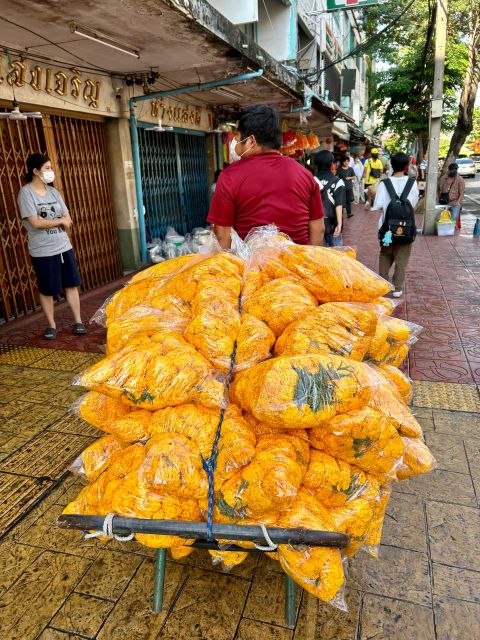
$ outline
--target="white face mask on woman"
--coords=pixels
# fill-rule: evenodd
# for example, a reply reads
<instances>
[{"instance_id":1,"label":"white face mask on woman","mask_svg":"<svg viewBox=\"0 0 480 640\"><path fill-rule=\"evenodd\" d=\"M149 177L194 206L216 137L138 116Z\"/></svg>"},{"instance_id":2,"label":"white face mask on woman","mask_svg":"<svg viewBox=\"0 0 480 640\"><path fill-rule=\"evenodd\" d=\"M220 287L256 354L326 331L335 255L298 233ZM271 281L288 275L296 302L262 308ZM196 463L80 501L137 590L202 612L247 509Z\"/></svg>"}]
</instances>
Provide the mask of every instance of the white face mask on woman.
<instances>
[{"instance_id":1,"label":"white face mask on woman","mask_svg":"<svg viewBox=\"0 0 480 640\"><path fill-rule=\"evenodd\" d=\"M43 184L48 184L52 183L55 179L55 174L53 170L44 170L41 175L41 180L45 183Z\"/></svg>"}]
</instances>

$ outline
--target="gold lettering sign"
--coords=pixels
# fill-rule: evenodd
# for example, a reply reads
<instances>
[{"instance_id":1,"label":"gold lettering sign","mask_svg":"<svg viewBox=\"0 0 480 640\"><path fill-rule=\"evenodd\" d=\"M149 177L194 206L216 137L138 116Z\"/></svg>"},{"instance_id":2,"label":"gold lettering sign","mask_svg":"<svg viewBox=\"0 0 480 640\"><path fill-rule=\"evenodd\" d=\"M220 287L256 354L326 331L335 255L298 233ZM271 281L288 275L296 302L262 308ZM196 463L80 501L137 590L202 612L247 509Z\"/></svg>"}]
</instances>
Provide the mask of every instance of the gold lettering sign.
<instances>
[{"instance_id":1,"label":"gold lettering sign","mask_svg":"<svg viewBox=\"0 0 480 640\"><path fill-rule=\"evenodd\" d=\"M14 88L21 88L28 85L35 91L39 91L60 96L70 96L77 100L83 100L89 107L98 108L100 96L100 82L87 78L82 78L80 70L74 66L69 72L37 64L29 64L22 60L15 60L8 62L0 54L0 86L5 81Z\"/></svg>"},{"instance_id":2,"label":"gold lettering sign","mask_svg":"<svg viewBox=\"0 0 480 640\"><path fill-rule=\"evenodd\" d=\"M171 122L185 125L189 124L199 126L201 125L201 107L197 106L177 106L165 105L162 98L158 98L151 101L151 117L157 120L161 120L167 123Z\"/></svg>"}]
</instances>

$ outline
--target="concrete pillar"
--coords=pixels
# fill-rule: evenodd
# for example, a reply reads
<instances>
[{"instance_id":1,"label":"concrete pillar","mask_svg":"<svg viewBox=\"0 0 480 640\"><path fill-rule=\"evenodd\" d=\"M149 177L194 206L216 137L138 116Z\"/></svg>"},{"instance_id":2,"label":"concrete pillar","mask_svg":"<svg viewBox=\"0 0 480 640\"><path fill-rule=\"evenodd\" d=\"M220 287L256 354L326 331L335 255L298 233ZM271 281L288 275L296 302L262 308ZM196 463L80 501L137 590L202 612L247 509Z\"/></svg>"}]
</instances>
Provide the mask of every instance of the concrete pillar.
<instances>
[{"instance_id":1,"label":"concrete pillar","mask_svg":"<svg viewBox=\"0 0 480 640\"><path fill-rule=\"evenodd\" d=\"M129 122L127 118L108 119L106 128L107 134L107 148L111 180L113 205L122 264L124 271L129 271L137 269L141 265L138 230L138 218L136 213L135 188L129 126Z\"/></svg>"}]
</instances>

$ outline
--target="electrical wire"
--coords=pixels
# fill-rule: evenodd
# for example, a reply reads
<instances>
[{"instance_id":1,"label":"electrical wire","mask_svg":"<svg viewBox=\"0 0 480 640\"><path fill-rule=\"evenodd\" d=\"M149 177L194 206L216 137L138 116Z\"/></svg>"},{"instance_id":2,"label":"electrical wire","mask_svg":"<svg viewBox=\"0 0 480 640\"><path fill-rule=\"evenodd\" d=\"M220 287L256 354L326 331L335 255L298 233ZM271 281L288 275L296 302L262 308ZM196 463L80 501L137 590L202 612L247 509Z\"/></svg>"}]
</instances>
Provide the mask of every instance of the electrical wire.
<instances>
[{"instance_id":1,"label":"electrical wire","mask_svg":"<svg viewBox=\"0 0 480 640\"><path fill-rule=\"evenodd\" d=\"M400 14L377 33L370 38L361 43L347 54L331 62L323 67L319 70L313 73L301 76L306 82L315 84L326 70L338 64L351 57L354 57L369 50L371 46L390 31L395 26L396 26L403 17L410 9L415 4L416 0L411 0L411 2L404 8Z\"/></svg>"},{"instance_id":2,"label":"electrical wire","mask_svg":"<svg viewBox=\"0 0 480 640\"><path fill-rule=\"evenodd\" d=\"M34 31L23 25L14 22L8 19L3 16L0 16L0 19L15 27L20 28L29 33L44 40L49 44L58 48L64 52L82 62L106 73L112 73L112 72L94 64L85 59L78 55L71 52L67 49L56 43L50 40L45 36Z\"/></svg>"}]
</instances>

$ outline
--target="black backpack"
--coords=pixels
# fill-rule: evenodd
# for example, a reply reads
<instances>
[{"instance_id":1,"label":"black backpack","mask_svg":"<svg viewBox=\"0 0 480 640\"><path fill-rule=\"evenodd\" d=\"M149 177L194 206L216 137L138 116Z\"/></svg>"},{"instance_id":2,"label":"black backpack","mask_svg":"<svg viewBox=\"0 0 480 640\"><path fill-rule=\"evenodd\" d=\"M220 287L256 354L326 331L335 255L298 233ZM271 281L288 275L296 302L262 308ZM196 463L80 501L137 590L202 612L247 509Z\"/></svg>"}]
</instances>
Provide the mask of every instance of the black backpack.
<instances>
[{"instance_id":1,"label":"black backpack","mask_svg":"<svg viewBox=\"0 0 480 640\"><path fill-rule=\"evenodd\" d=\"M333 174L332 176L321 189L321 196L324 213L325 229L325 234L331 234L334 232L337 225L336 210L335 204L331 202L330 198L328 197L328 193L332 186L338 182L339 178Z\"/></svg>"},{"instance_id":2,"label":"black backpack","mask_svg":"<svg viewBox=\"0 0 480 640\"><path fill-rule=\"evenodd\" d=\"M391 231L391 242L394 244L406 244L411 243L415 240L417 232L414 211L412 204L407 198L415 182L415 178L408 178L407 182L401 194L397 194L390 179L388 178L383 181L391 200L386 209L384 221L379 231L379 239L381 244L387 232Z\"/></svg>"}]
</instances>

